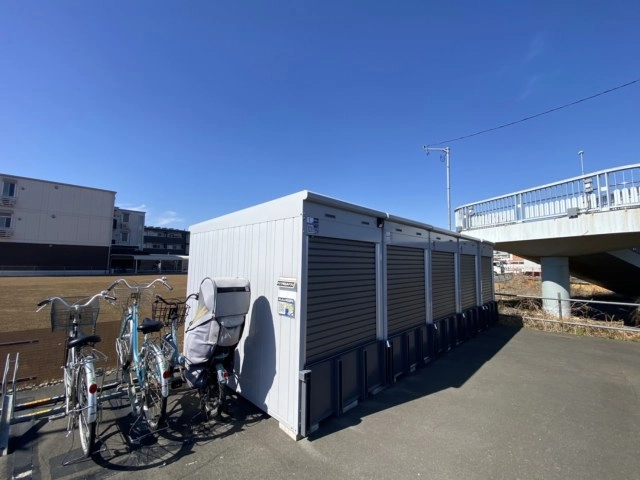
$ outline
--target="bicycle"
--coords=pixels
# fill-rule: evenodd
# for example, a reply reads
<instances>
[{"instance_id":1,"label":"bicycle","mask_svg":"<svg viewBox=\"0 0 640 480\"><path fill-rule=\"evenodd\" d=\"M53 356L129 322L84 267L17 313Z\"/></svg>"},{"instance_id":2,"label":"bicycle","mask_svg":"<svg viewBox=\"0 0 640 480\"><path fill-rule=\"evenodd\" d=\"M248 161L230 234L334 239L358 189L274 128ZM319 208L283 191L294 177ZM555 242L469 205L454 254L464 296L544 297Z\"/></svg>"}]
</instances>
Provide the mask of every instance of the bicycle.
<instances>
[{"instance_id":1,"label":"bicycle","mask_svg":"<svg viewBox=\"0 0 640 480\"><path fill-rule=\"evenodd\" d=\"M184 324L186 316L190 308L187 302L192 298L198 299L198 294L191 294L185 300L172 299L168 300L157 294L156 299L152 306L152 317L162 322L168 331L162 336L163 342L163 352L169 364L169 368L172 373L170 384L172 389L180 388L183 384L185 362L184 356L180 354L177 344L177 327ZM226 396L224 388L228 375L222 375L222 379L216 379L212 374L212 368L207 368L202 384L198 388L200 403L200 409L209 420L219 416L222 411ZM177 378L173 375L177 372L181 374ZM223 356L218 360L224 360Z\"/></svg>"},{"instance_id":2,"label":"bicycle","mask_svg":"<svg viewBox=\"0 0 640 480\"><path fill-rule=\"evenodd\" d=\"M88 458L94 450L95 445L99 403L98 393L103 385L98 385L95 363L107 360L107 356L93 347L102 340L100 336L95 334L95 327L99 311L99 299L116 300L108 295L106 290L91 297L88 301L81 303L82 299L65 299L58 297L51 297L38 303L36 311L40 311L47 305L51 304L51 331L67 330L63 375L65 402L65 410L62 416L68 416L67 435L71 434L76 426L79 431L83 456ZM86 334L81 331L81 327L92 327L92 334Z\"/></svg>"},{"instance_id":3,"label":"bicycle","mask_svg":"<svg viewBox=\"0 0 640 480\"><path fill-rule=\"evenodd\" d=\"M200 409L208 420L218 417L226 406L226 387L234 367L234 353L242 335L246 314L249 308L250 288L248 280L231 278L213 279L207 277L201 282L199 294L190 294L185 300L172 299L167 301L158 294L152 306L152 316L170 330L163 335L163 351L168 361L171 375L178 369L181 378L172 377L171 385L175 388L181 386L185 379L190 387L199 389ZM198 300L198 310L185 331L185 352L180 355L177 343L177 325L184 324L189 308L188 301L193 298Z\"/></svg>"},{"instance_id":4,"label":"bicycle","mask_svg":"<svg viewBox=\"0 0 640 480\"><path fill-rule=\"evenodd\" d=\"M165 286L169 290L173 290L164 277L153 280L149 285L142 286L129 284L125 279L116 280L106 291L109 292L119 285L129 290L128 300L124 309L119 334L116 340L116 348L117 358L123 377L123 383L126 378L127 391L132 412L139 419L143 414L150 430L154 432L165 418L169 391L168 379L171 375L159 341L153 338L150 334L162 331L163 325L160 321L145 318L141 324L139 320L140 300L143 293L152 289L159 283ZM138 333L143 334L143 341L139 342Z\"/></svg>"},{"instance_id":5,"label":"bicycle","mask_svg":"<svg viewBox=\"0 0 640 480\"><path fill-rule=\"evenodd\" d=\"M172 374L169 384L171 389L177 389L181 387L184 382L182 373L178 378L173 375L176 372L180 373L184 365L184 357L180 355L177 343L178 336L177 327L184 324L185 319L190 307L187 303L191 298L198 298L198 294L191 294L185 300L174 299L166 300L160 294L156 294L154 303L152 305L152 318L163 323L163 326L166 331L162 336L162 349L169 366L169 370Z\"/></svg>"}]
</instances>

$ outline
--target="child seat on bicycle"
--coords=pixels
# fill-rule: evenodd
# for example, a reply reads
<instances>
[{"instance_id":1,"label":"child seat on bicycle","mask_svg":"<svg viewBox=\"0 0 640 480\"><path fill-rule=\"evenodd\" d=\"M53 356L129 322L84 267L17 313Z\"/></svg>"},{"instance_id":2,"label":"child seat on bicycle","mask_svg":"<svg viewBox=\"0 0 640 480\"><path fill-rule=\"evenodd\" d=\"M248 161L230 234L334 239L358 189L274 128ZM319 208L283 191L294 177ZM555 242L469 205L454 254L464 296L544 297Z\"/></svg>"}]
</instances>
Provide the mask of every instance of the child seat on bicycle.
<instances>
[{"instance_id":1,"label":"child seat on bicycle","mask_svg":"<svg viewBox=\"0 0 640 480\"><path fill-rule=\"evenodd\" d=\"M197 310L191 322L186 325L184 339L184 359L185 365L184 376L186 381L192 388L201 386L204 381L204 373L210 361L219 350L226 349L230 355L239 342L243 332L246 315L249 309L251 293L249 280L242 278L214 278L206 277L200 284Z\"/></svg>"}]
</instances>

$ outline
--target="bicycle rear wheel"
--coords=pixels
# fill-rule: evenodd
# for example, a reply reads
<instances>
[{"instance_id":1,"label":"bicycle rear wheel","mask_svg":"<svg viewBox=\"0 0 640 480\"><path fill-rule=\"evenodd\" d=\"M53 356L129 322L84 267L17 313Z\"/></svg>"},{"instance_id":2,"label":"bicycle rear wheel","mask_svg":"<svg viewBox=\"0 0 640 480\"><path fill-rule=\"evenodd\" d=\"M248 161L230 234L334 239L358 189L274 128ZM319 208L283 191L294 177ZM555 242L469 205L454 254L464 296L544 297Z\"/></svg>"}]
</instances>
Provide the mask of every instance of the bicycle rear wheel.
<instances>
[{"instance_id":1,"label":"bicycle rear wheel","mask_svg":"<svg viewBox=\"0 0 640 480\"><path fill-rule=\"evenodd\" d=\"M93 451L95 446L96 430L96 421L90 421L90 413L89 409L95 407L95 405L91 406L90 401L90 397L88 377L91 377L89 367L85 366L77 369L77 376L75 384L74 414L78 429L83 453L85 457L89 457Z\"/></svg>"},{"instance_id":2,"label":"bicycle rear wheel","mask_svg":"<svg viewBox=\"0 0 640 480\"><path fill-rule=\"evenodd\" d=\"M167 397L163 395L163 389L166 393L169 389L166 385L167 379L163 377L166 366L162 353L157 349L149 348L145 356L144 362L145 368L145 378L142 386L143 400L143 408L146 420L150 430L154 431L165 420L167 405Z\"/></svg>"},{"instance_id":3,"label":"bicycle rear wheel","mask_svg":"<svg viewBox=\"0 0 640 480\"><path fill-rule=\"evenodd\" d=\"M201 398L201 407L209 421L210 420L219 417L223 410L226 396L225 386L220 384L214 367L207 373L207 384L200 390Z\"/></svg>"}]
</instances>

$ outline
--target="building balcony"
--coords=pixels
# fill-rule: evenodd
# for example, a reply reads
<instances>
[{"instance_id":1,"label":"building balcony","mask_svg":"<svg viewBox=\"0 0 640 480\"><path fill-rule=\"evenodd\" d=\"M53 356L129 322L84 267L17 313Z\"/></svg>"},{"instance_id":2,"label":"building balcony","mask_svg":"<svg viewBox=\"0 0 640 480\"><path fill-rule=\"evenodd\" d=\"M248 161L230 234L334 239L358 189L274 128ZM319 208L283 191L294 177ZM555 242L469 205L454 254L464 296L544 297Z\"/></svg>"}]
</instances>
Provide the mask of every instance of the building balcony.
<instances>
[{"instance_id":1,"label":"building balcony","mask_svg":"<svg viewBox=\"0 0 640 480\"><path fill-rule=\"evenodd\" d=\"M0 206L7 207L11 207L15 205L16 201L16 197L14 196L0 196Z\"/></svg>"},{"instance_id":2,"label":"building balcony","mask_svg":"<svg viewBox=\"0 0 640 480\"><path fill-rule=\"evenodd\" d=\"M144 243L158 243L176 245L183 245L186 243L184 238L178 238L160 237L156 236L144 235Z\"/></svg>"}]
</instances>

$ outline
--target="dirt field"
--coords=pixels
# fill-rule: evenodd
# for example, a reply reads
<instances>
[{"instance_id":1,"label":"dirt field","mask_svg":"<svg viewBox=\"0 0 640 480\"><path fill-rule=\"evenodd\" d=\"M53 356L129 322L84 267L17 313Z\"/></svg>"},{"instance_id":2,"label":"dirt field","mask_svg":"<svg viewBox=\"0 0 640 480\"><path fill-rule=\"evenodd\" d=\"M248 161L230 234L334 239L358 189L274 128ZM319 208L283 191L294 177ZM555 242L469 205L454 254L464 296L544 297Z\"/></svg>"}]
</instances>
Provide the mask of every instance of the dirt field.
<instances>
[{"instance_id":1,"label":"dirt field","mask_svg":"<svg viewBox=\"0 0 640 480\"><path fill-rule=\"evenodd\" d=\"M54 296L65 297L90 297L111 285L113 281L122 277L114 276L83 276L79 277L0 277L0 335L5 332L11 332L46 328L50 328L50 319L48 307L36 314L36 304L44 299ZM170 292L159 286L157 291L164 297L186 297L187 275L167 275L167 280L174 290ZM109 322L118 321L120 317L120 310L102 301L98 322ZM128 276L126 281L147 284L156 277L150 276Z\"/></svg>"},{"instance_id":2,"label":"dirt field","mask_svg":"<svg viewBox=\"0 0 640 480\"><path fill-rule=\"evenodd\" d=\"M19 352L18 388L60 380L60 367L64 362L65 332L51 332L50 307L36 313L36 304L42 300L53 296L66 297L89 297L110 286L113 281L122 277L112 276L86 277L22 277L0 278L0 368L4 368L8 354L12 363ZM120 305L112 305L102 300L95 332L102 336L102 342L95 346L109 357L105 367L110 368L115 367L115 339L118 333L122 309ZM167 281L173 287L173 291L167 291L162 285L155 290L166 298L185 298L187 275L167 275ZM156 277L150 276L130 276L126 278L129 283L148 284ZM151 316L150 301L145 308L141 309L141 318ZM10 375L14 372L11 366Z\"/></svg>"}]
</instances>

